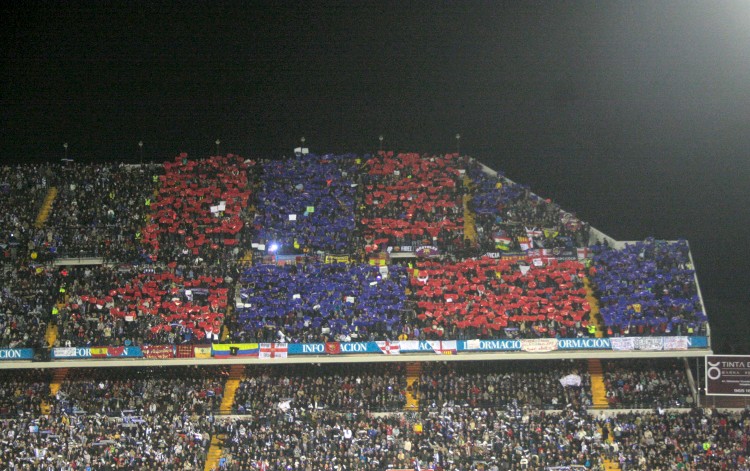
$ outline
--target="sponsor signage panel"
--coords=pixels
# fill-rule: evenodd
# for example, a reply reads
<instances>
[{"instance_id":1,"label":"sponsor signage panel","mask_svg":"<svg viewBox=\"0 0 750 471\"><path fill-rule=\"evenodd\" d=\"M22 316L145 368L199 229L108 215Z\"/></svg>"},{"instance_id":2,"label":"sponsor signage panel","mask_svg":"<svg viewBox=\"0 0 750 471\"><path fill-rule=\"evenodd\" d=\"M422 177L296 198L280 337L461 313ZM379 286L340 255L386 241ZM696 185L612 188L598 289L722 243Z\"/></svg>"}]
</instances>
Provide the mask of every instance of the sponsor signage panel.
<instances>
[{"instance_id":1,"label":"sponsor signage panel","mask_svg":"<svg viewBox=\"0 0 750 471\"><path fill-rule=\"evenodd\" d=\"M34 350L30 348L0 348L0 361L17 360L29 360L33 359L34 355Z\"/></svg>"},{"instance_id":2,"label":"sponsor signage panel","mask_svg":"<svg viewBox=\"0 0 750 471\"><path fill-rule=\"evenodd\" d=\"M710 395L737 396L750 396L750 356L705 356L705 371L706 393Z\"/></svg>"},{"instance_id":3,"label":"sponsor signage panel","mask_svg":"<svg viewBox=\"0 0 750 471\"><path fill-rule=\"evenodd\" d=\"M143 358L143 353L140 347L129 346L127 347L63 347L53 348L51 358L56 359L87 358Z\"/></svg>"},{"instance_id":4,"label":"sponsor signage panel","mask_svg":"<svg viewBox=\"0 0 750 471\"><path fill-rule=\"evenodd\" d=\"M165 359L174 358L245 357L280 358L292 355L386 354L432 353L441 354L454 354L462 352L522 352L543 353L560 350L641 351L677 351L691 349L708 348L708 337L671 336L667 337L630 337L557 339L553 338L527 339L420 340L361 342L336 342L300 344L268 344L248 343L201 345L166 345L135 347L60 347L51 349L51 358L56 359L117 358L140 358ZM29 348L22 349L0 348L0 360L33 360L34 350Z\"/></svg>"}]
</instances>

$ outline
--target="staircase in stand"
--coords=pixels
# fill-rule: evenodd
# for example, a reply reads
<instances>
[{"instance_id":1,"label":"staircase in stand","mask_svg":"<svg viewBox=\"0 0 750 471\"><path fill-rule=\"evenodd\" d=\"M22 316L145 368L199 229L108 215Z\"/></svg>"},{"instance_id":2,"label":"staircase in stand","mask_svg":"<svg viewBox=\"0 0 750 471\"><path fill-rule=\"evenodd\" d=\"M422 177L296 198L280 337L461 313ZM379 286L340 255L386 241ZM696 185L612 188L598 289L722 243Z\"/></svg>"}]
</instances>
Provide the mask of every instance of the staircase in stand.
<instances>
[{"instance_id":1,"label":"staircase in stand","mask_svg":"<svg viewBox=\"0 0 750 471\"><path fill-rule=\"evenodd\" d=\"M221 415L228 415L232 413L236 392L241 382L245 377L245 365L231 365L229 376L225 384L223 398L219 410ZM204 467L204 471L211 471L217 468L223 454L223 448L224 436L215 434L211 438L210 446Z\"/></svg>"},{"instance_id":2,"label":"staircase in stand","mask_svg":"<svg viewBox=\"0 0 750 471\"><path fill-rule=\"evenodd\" d=\"M621 469L619 465L619 462L615 461L603 456L604 471L620 471ZM604 425L608 428L608 432L609 430L607 442L610 444L614 442L614 437L611 425L608 423Z\"/></svg>"},{"instance_id":3,"label":"staircase in stand","mask_svg":"<svg viewBox=\"0 0 750 471\"><path fill-rule=\"evenodd\" d=\"M419 382L422 372L422 368L421 363L408 363L406 367L406 381L407 385L406 400L406 404L404 408L407 411L419 411Z\"/></svg>"},{"instance_id":4,"label":"staircase in stand","mask_svg":"<svg viewBox=\"0 0 750 471\"><path fill-rule=\"evenodd\" d=\"M68 372L68 368L60 368L54 370L52 380L50 383L50 396L52 397L56 396L63 382L67 376ZM45 400L43 400L41 406L42 414L47 415L51 412L51 405Z\"/></svg>"},{"instance_id":5,"label":"staircase in stand","mask_svg":"<svg viewBox=\"0 0 750 471\"><path fill-rule=\"evenodd\" d=\"M588 369L591 379L591 389L594 409L608 409L608 402L606 394L606 389L603 378L603 371L601 363L599 359L588 359Z\"/></svg>"},{"instance_id":6,"label":"staircase in stand","mask_svg":"<svg viewBox=\"0 0 750 471\"><path fill-rule=\"evenodd\" d=\"M228 340L230 335L230 331L228 327L224 324L223 323L221 330L220 338L220 342L224 343ZM225 319L230 318L231 316L232 311L232 307L233 306L229 305L225 314Z\"/></svg>"},{"instance_id":7,"label":"staircase in stand","mask_svg":"<svg viewBox=\"0 0 750 471\"><path fill-rule=\"evenodd\" d=\"M605 458L603 460L604 466L604 470L607 471L620 471L621 469L618 462Z\"/></svg>"},{"instance_id":8,"label":"staircase in stand","mask_svg":"<svg viewBox=\"0 0 750 471\"><path fill-rule=\"evenodd\" d=\"M36 228L41 228L45 223L48 218L52 208L54 202L58 193L58 189L55 187L50 187L44 200L37 216L34 224Z\"/></svg>"},{"instance_id":9,"label":"staircase in stand","mask_svg":"<svg viewBox=\"0 0 750 471\"><path fill-rule=\"evenodd\" d=\"M584 285L586 292L585 300L589 303L591 309L590 318L590 322L594 323L596 327L596 338L603 338L605 327L600 312L598 302L595 297L588 277L584 277Z\"/></svg>"},{"instance_id":10,"label":"staircase in stand","mask_svg":"<svg viewBox=\"0 0 750 471\"><path fill-rule=\"evenodd\" d=\"M244 267L248 267L252 266L253 262L253 253L252 249L247 249L244 254L242 258L240 258L239 263L240 266Z\"/></svg>"},{"instance_id":11,"label":"staircase in stand","mask_svg":"<svg viewBox=\"0 0 750 471\"><path fill-rule=\"evenodd\" d=\"M58 334L58 327L55 323L49 322L47 327L45 335L45 339L49 348L52 348L55 344Z\"/></svg>"},{"instance_id":12,"label":"staircase in stand","mask_svg":"<svg viewBox=\"0 0 750 471\"><path fill-rule=\"evenodd\" d=\"M229 377L226 382L224 389L224 393L220 407L220 413L223 415L227 415L232 413L236 391L240 383L245 377L245 365L232 365L230 371Z\"/></svg>"},{"instance_id":13,"label":"staircase in stand","mask_svg":"<svg viewBox=\"0 0 750 471\"><path fill-rule=\"evenodd\" d=\"M219 460L220 462L223 452L223 439L216 435L213 435L211 439L210 446L207 454L206 461L204 467L204 471L211 471L218 468Z\"/></svg>"},{"instance_id":14,"label":"staircase in stand","mask_svg":"<svg viewBox=\"0 0 750 471\"><path fill-rule=\"evenodd\" d=\"M470 195L464 193L463 201L464 238L474 244L476 244L478 239L474 214L469 207L469 203L471 199ZM464 187L469 188L472 184L471 180L466 176L464 176Z\"/></svg>"}]
</instances>

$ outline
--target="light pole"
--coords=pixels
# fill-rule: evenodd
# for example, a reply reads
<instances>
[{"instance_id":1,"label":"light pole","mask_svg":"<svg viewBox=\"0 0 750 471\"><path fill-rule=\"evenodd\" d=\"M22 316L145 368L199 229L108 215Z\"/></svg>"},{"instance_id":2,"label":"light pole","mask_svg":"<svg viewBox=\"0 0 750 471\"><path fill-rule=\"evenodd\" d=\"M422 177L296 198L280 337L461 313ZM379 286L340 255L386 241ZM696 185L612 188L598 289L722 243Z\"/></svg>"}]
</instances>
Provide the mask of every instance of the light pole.
<instances>
[{"instance_id":1,"label":"light pole","mask_svg":"<svg viewBox=\"0 0 750 471\"><path fill-rule=\"evenodd\" d=\"M67 162L68 156L68 147L69 147L67 142L66 141L63 145L65 157L64 157Z\"/></svg>"},{"instance_id":2,"label":"light pole","mask_svg":"<svg viewBox=\"0 0 750 471\"><path fill-rule=\"evenodd\" d=\"M143 163L143 146L144 144L142 140L138 142L140 162L141 167Z\"/></svg>"},{"instance_id":3,"label":"light pole","mask_svg":"<svg viewBox=\"0 0 750 471\"><path fill-rule=\"evenodd\" d=\"M303 135L300 140L301 142L301 153L304 153L304 147L306 140L306 139Z\"/></svg>"},{"instance_id":4,"label":"light pole","mask_svg":"<svg viewBox=\"0 0 750 471\"><path fill-rule=\"evenodd\" d=\"M383 146L384 136L381 134L379 137L380 146L380 150L382 153L383 149Z\"/></svg>"},{"instance_id":5,"label":"light pole","mask_svg":"<svg viewBox=\"0 0 750 471\"><path fill-rule=\"evenodd\" d=\"M216 154L217 156L220 155L220 145L221 141L218 139L217 138L215 142L216 146Z\"/></svg>"},{"instance_id":6,"label":"light pole","mask_svg":"<svg viewBox=\"0 0 750 471\"><path fill-rule=\"evenodd\" d=\"M460 133L457 133L455 136L457 143L457 154L461 155L460 154L460 141L461 137Z\"/></svg>"}]
</instances>

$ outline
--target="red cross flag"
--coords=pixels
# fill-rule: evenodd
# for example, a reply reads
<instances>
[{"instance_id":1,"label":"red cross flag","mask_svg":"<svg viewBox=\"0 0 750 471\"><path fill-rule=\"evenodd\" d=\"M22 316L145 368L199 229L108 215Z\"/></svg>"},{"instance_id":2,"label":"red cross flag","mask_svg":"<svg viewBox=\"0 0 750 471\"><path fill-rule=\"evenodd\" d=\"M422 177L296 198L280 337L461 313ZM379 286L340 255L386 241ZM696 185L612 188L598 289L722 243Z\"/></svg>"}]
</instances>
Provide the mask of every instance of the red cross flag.
<instances>
[{"instance_id":1,"label":"red cross flag","mask_svg":"<svg viewBox=\"0 0 750 471\"><path fill-rule=\"evenodd\" d=\"M400 354L400 346L399 342L379 341L378 340L377 344L382 353L388 355L396 355Z\"/></svg>"},{"instance_id":2,"label":"red cross flag","mask_svg":"<svg viewBox=\"0 0 750 471\"><path fill-rule=\"evenodd\" d=\"M288 343L261 343L259 347L259 358L264 358L268 359L273 358L287 358L288 352Z\"/></svg>"}]
</instances>

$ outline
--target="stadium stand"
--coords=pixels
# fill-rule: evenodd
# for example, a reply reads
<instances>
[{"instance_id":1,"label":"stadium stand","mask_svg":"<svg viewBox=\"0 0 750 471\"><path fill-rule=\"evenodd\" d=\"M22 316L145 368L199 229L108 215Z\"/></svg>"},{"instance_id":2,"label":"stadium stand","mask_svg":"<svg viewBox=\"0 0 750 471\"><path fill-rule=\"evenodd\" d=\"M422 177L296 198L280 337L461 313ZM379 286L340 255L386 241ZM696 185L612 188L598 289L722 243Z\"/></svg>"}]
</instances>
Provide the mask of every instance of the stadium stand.
<instances>
[{"instance_id":1,"label":"stadium stand","mask_svg":"<svg viewBox=\"0 0 750 471\"><path fill-rule=\"evenodd\" d=\"M18 348L23 347L43 347L48 323L55 313L55 304L59 297L59 277L58 270L51 266L37 263L27 262L25 263L0 266L0 282L2 289L0 296L0 347Z\"/></svg>"},{"instance_id":2,"label":"stadium stand","mask_svg":"<svg viewBox=\"0 0 750 471\"><path fill-rule=\"evenodd\" d=\"M478 243L484 252L501 251L517 251L527 248L536 248L582 247L588 245L590 226L548 199L544 199L532 193L527 186L516 184L499 173L493 175L475 159L470 159L467 172L473 188L469 205L474 215L478 236Z\"/></svg>"},{"instance_id":3,"label":"stadium stand","mask_svg":"<svg viewBox=\"0 0 750 471\"><path fill-rule=\"evenodd\" d=\"M403 410L405 403L405 380L403 366L396 364L345 364L316 366L304 365L291 365L283 369L274 367L254 368L246 373L247 377L240 384L235 397L235 411L240 414L250 413L275 407L278 403L288 400L296 407L340 411L359 411L366 410L372 412Z\"/></svg>"},{"instance_id":4,"label":"stadium stand","mask_svg":"<svg viewBox=\"0 0 750 471\"><path fill-rule=\"evenodd\" d=\"M397 154L381 152L367 160L366 173L362 176L365 190L361 212L361 223L368 243L367 250L373 251L387 247L401 247L436 246L440 249L449 250L463 245L463 221L462 210L463 180L460 176L462 172L462 158L455 154L421 157L417 154Z\"/></svg>"},{"instance_id":5,"label":"stadium stand","mask_svg":"<svg viewBox=\"0 0 750 471\"><path fill-rule=\"evenodd\" d=\"M604 366L604 378L608 402L611 408L653 409L657 407L666 408L676 408L691 407L694 403L684 367L679 360L664 360L639 360L623 362L615 360L607 361Z\"/></svg>"},{"instance_id":6,"label":"stadium stand","mask_svg":"<svg viewBox=\"0 0 750 471\"><path fill-rule=\"evenodd\" d=\"M424 323L423 332L428 338L506 338L527 337L574 337L587 334L589 308L582 282L585 271L584 265L576 261L559 262L552 260L534 265L508 260L483 258L466 260L452 264L428 261L420 262L412 273L411 284L419 308L417 318Z\"/></svg>"},{"instance_id":7,"label":"stadium stand","mask_svg":"<svg viewBox=\"0 0 750 471\"><path fill-rule=\"evenodd\" d=\"M696 288L695 273L689 258L689 248L685 240L672 243L650 239L632 244L628 244L621 250L615 250L604 245L592 246L593 258L592 283L600 303L600 311L610 335L691 335L697 333L705 333L707 320Z\"/></svg>"},{"instance_id":8,"label":"stadium stand","mask_svg":"<svg viewBox=\"0 0 750 471\"><path fill-rule=\"evenodd\" d=\"M0 347L20 356L23 347L33 348L37 361L49 342L77 360L50 371L0 369L0 469L311 470L618 470L747 470L750 412L692 409L697 392L682 360L599 360L596 345L625 348L621 340L673 338L677 357L692 338L709 334L687 243L647 240L623 246L589 243L599 232L552 202L465 156L380 153L373 155L301 155L285 161L248 160L232 155L193 159L183 154L161 165L68 164L0 168L0 246ZM189 364L198 353L232 364L234 354L252 355L251 365L81 368L79 356L107 361L132 347L162 366L175 357ZM511 346L513 352L538 352L542 361L455 361ZM347 363L341 345L355 342L379 356L375 362ZM382 361L416 352L431 354L434 361ZM545 352L563 356L571 345L588 359L550 360ZM300 358L301 342L317 357ZM646 342L641 354L665 344ZM272 364L279 359L303 364Z\"/></svg>"},{"instance_id":9,"label":"stadium stand","mask_svg":"<svg viewBox=\"0 0 750 471\"><path fill-rule=\"evenodd\" d=\"M353 155L325 155L300 157L279 161L264 162L261 180L261 189L258 195L258 217L255 222L259 233L259 239L263 245L276 244L278 251L296 253L319 251L349 254L358 251L359 239L355 232L355 216L357 189L357 157Z\"/></svg>"},{"instance_id":10,"label":"stadium stand","mask_svg":"<svg viewBox=\"0 0 750 471\"><path fill-rule=\"evenodd\" d=\"M164 268L151 265L70 267L68 278L67 301L60 310L59 341L62 345L99 345L106 346L191 343L218 340L229 299L229 285L226 266L219 265L208 267L205 263L187 264L173 262Z\"/></svg>"},{"instance_id":11,"label":"stadium stand","mask_svg":"<svg viewBox=\"0 0 750 471\"><path fill-rule=\"evenodd\" d=\"M552 409L561 409L569 405L577 409L586 408L592 404L591 385L585 361L548 361L543 363L532 361L516 361L514 362L475 362L457 365L453 363L448 364L430 363L425 365L419 385L420 402L425 409L437 409L448 406L504 408L513 405L519 407L532 407L537 410Z\"/></svg>"},{"instance_id":12,"label":"stadium stand","mask_svg":"<svg viewBox=\"0 0 750 471\"><path fill-rule=\"evenodd\" d=\"M199 260L212 265L219 265L227 260L236 260L240 254L240 247L245 246L249 216L246 212L252 192L250 172L256 163L232 155L212 157L200 160L192 160L185 154L181 154L171 162L164 162L164 175L158 176L159 186L155 201L151 205L151 221L143 230L143 241L146 248L145 257L151 261L190 263Z\"/></svg>"},{"instance_id":13,"label":"stadium stand","mask_svg":"<svg viewBox=\"0 0 750 471\"><path fill-rule=\"evenodd\" d=\"M236 318L231 330L233 339L240 341L325 341L334 340L349 341L355 339L367 340L396 339L404 326L402 311L406 305L405 288L408 282L406 270L400 266L392 266L385 272L368 265L336 263L332 264L311 263L299 266L256 265L243 271L241 278L240 301L236 306Z\"/></svg>"},{"instance_id":14,"label":"stadium stand","mask_svg":"<svg viewBox=\"0 0 750 471\"><path fill-rule=\"evenodd\" d=\"M45 199L56 182L56 170L54 166L48 165L31 165L27 166L0 166L0 245L3 250L3 262L23 259L32 253L37 253L33 258L42 260L49 251L44 249L46 241L36 225L38 213Z\"/></svg>"},{"instance_id":15,"label":"stadium stand","mask_svg":"<svg viewBox=\"0 0 750 471\"><path fill-rule=\"evenodd\" d=\"M140 249L139 245L140 231L146 221L154 194L155 186L153 179L162 169L157 165L132 166L109 164L88 164L72 163L59 168L61 182L57 197L44 229L47 243L52 244L57 257L99 257L109 261L118 261L132 263L138 260Z\"/></svg>"}]
</instances>

